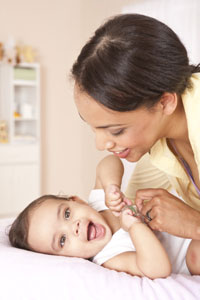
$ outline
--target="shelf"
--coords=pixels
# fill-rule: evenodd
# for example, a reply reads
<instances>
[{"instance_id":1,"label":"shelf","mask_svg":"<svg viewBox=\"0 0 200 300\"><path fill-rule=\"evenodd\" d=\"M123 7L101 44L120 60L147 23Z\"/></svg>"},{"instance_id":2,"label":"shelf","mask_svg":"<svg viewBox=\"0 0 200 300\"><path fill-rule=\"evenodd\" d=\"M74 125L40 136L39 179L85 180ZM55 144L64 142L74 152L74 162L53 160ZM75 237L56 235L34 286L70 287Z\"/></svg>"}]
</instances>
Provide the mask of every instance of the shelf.
<instances>
[{"instance_id":1,"label":"shelf","mask_svg":"<svg viewBox=\"0 0 200 300\"><path fill-rule=\"evenodd\" d=\"M37 118L33 117L34 118L14 118L14 121L17 122L30 121L37 121Z\"/></svg>"},{"instance_id":2,"label":"shelf","mask_svg":"<svg viewBox=\"0 0 200 300\"><path fill-rule=\"evenodd\" d=\"M13 138L13 142L16 143L35 143L37 142L37 138L36 137L27 135L28 136L23 135L19 136L21 135L17 136L14 136Z\"/></svg>"},{"instance_id":3,"label":"shelf","mask_svg":"<svg viewBox=\"0 0 200 300\"><path fill-rule=\"evenodd\" d=\"M0 210L2 214L6 214L19 211L30 203L31 200L37 198L40 194L40 106L40 68L39 64L19 64L14 66L0 62L0 103L1 139L3 141L9 140L7 143L0 143L0 180L1 184L0 197L1 197Z\"/></svg>"},{"instance_id":4,"label":"shelf","mask_svg":"<svg viewBox=\"0 0 200 300\"><path fill-rule=\"evenodd\" d=\"M39 119L40 112L39 105L40 98L39 95L40 82L39 69L39 65L21 64L13 67L13 66L6 64L3 65L0 65L0 75L1 79L0 86L1 90L0 97L0 119L4 121L7 125L6 134L7 132L9 144L12 144L18 142L27 144L28 142L32 143L34 140L34 143L39 136L40 117Z\"/></svg>"},{"instance_id":5,"label":"shelf","mask_svg":"<svg viewBox=\"0 0 200 300\"><path fill-rule=\"evenodd\" d=\"M37 86L37 82L32 80L13 80L13 85L16 86L29 86L33 87Z\"/></svg>"}]
</instances>

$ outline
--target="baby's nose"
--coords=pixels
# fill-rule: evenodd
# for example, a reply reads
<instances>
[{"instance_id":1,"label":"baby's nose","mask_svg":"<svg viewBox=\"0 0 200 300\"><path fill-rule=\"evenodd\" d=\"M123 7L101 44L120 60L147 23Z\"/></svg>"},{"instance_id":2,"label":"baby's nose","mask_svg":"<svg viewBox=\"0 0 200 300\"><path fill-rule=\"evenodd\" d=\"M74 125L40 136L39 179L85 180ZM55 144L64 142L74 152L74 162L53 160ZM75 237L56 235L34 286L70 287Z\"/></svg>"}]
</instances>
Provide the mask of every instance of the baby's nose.
<instances>
[{"instance_id":1,"label":"baby's nose","mask_svg":"<svg viewBox=\"0 0 200 300\"><path fill-rule=\"evenodd\" d=\"M80 221L78 220L76 220L73 225L73 233L76 237L77 236L79 235L80 227Z\"/></svg>"}]
</instances>

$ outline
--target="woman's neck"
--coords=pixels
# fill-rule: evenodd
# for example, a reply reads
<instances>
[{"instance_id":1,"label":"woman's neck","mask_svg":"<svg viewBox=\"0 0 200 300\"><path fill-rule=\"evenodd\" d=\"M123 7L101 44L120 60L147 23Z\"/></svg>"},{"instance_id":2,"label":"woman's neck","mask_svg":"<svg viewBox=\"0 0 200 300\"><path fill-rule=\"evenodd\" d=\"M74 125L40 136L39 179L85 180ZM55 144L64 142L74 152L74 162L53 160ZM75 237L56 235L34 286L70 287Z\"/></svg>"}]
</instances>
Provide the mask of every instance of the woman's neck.
<instances>
[{"instance_id":1,"label":"woman's neck","mask_svg":"<svg viewBox=\"0 0 200 300\"><path fill-rule=\"evenodd\" d=\"M174 113L170 118L168 121L168 125L167 127L168 131L166 135L167 139L171 139L175 141L174 142L186 144L190 144L188 133L188 129L186 116L182 101L181 97L180 96L178 103L178 104Z\"/></svg>"}]
</instances>

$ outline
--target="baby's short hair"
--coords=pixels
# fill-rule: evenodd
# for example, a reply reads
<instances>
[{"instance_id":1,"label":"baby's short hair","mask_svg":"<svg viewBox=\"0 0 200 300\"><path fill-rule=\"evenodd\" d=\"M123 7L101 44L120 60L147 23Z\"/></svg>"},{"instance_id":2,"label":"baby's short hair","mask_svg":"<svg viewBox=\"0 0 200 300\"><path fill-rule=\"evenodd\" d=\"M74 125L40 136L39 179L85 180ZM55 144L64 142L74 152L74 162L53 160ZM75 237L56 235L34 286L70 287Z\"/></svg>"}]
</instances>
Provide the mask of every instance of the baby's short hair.
<instances>
[{"instance_id":1,"label":"baby's short hair","mask_svg":"<svg viewBox=\"0 0 200 300\"><path fill-rule=\"evenodd\" d=\"M12 246L23 249L28 250L35 251L29 246L28 241L29 220L31 213L31 212L44 202L50 200L65 200L69 201L73 197L63 196L59 196L48 194L49 195L44 195L31 202L17 217L11 226L10 230L9 231L9 239Z\"/></svg>"}]
</instances>

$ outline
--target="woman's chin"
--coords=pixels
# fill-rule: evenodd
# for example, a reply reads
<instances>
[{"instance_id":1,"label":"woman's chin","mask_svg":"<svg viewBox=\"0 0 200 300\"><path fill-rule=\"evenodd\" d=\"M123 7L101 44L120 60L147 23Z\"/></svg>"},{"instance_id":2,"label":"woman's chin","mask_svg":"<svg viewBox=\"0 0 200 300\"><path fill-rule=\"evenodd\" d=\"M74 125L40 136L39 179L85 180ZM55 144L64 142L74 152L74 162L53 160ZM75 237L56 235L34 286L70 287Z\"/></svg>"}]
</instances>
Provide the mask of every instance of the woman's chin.
<instances>
[{"instance_id":1,"label":"woman's chin","mask_svg":"<svg viewBox=\"0 0 200 300\"><path fill-rule=\"evenodd\" d=\"M133 155L131 156L132 155L129 156L125 159L129 162L136 162L142 157L138 155Z\"/></svg>"},{"instance_id":2,"label":"woman's chin","mask_svg":"<svg viewBox=\"0 0 200 300\"><path fill-rule=\"evenodd\" d=\"M145 153L132 153L134 154L130 153L130 155L128 155L125 159L130 162L138 162L140 159Z\"/></svg>"}]
</instances>

